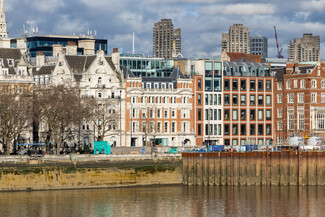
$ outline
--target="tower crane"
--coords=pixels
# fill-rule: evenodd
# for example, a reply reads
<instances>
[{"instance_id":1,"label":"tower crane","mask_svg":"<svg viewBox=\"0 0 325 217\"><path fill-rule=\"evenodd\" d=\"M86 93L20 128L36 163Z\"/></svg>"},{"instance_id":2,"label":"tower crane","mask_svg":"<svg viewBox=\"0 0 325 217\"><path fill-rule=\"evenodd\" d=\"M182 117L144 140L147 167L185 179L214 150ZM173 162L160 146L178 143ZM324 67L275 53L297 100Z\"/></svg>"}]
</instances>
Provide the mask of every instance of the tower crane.
<instances>
[{"instance_id":1,"label":"tower crane","mask_svg":"<svg viewBox=\"0 0 325 217\"><path fill-rule=\"evenodd\" d=\"M278 39L277 35L276 26L274 26L275 36L277 48L277 53L278 53L277 57L280 59L283 58L282 51L282 47L280 50L279 47Z\"/></svg>"}]
</instances>

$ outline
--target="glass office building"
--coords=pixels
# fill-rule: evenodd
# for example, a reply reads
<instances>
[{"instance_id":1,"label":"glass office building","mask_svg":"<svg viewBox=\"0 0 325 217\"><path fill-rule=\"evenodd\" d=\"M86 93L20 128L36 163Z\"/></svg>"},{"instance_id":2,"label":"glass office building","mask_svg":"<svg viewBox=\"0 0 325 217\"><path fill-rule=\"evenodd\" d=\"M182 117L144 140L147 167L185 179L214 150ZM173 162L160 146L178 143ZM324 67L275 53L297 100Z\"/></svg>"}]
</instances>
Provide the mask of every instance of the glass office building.
<instances>
[{"instance_id":1,"label":"glass office building","mask_svg":"<svg viewBox=\"0 0 325 217\"><path fill-rule=\"evenodd\" d=\"M80 36L57 36L53 35L55 36L37 36L27 37L26 39L27 47L30 53L31 58L32 57L36 57L37 53L41 50L43 52L45 56L52 56L53 54L53 45L60 45L63 47L67 46L69 41L70 42L74 42L78 47L77 52L78 55L83 55L84 53L84 49L78 46L79 42L79 41L86 40L94 40L95 42L95 52L96 52L101 49L102 50L107 54L107 40L103 39L94 39L87 36L84 37Z\"/></svg>"}]
</instances>

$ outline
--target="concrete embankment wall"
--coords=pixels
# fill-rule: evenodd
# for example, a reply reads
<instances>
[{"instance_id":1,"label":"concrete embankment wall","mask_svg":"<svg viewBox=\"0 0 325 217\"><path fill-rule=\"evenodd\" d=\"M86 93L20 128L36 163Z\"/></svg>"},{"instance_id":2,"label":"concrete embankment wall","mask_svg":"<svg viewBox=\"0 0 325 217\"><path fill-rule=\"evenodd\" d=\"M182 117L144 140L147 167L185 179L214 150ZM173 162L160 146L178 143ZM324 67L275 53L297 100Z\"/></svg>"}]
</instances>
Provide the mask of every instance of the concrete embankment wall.
<instances>
[{"instance_id":1,"label":"concrete embankment wall","mask_svg":"<svg viewBox=\"0 0 325 217\"><path fill-rule=\"evenodd\" d=\"M299 154L298 152L272 152L268 153L264 152L250 153L224 153L183 153L183 183L187 185L317 185L321 186L325 185L325 152L303 152Z\"/></svg>"},{"instance_id":2,"label":"concrete embankment wall","mask_svg":"<svg viewBox=\"0 0 325 217\"><path fill-rule=\"evenodd\" d=\"M159 155L152 158L151 155L129 155L127 156L101 155L96 156L92 155L76 155L36 157L20 156L16 156L0 157L0 191L40 190L65 189L102 188L110 187L152 185L177 184L182 184L182 162L180 154L172 155Z\"/></svg>"}]
</instances>

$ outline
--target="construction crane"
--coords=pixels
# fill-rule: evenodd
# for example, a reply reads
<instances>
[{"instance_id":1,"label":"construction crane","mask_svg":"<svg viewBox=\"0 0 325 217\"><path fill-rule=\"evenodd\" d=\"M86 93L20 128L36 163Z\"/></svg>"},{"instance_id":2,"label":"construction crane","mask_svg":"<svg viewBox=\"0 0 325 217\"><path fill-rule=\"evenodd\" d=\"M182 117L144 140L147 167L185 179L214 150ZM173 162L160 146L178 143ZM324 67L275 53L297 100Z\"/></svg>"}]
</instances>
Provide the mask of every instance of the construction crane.
<instances>
[{"instance_id":1,"label":"construction crane","mask_svg":"<svg viewBox=\"0 0 325 217\"><path fill-rule=\"evenodd\" d=\"M280 59L284 58L283 57L282 52L282 47L280 50L279 47L278 39L277 35L276 26L274 26L275 36L277 48L277 53L278 53L277 57Z\"/></svg>"}]
</instances>

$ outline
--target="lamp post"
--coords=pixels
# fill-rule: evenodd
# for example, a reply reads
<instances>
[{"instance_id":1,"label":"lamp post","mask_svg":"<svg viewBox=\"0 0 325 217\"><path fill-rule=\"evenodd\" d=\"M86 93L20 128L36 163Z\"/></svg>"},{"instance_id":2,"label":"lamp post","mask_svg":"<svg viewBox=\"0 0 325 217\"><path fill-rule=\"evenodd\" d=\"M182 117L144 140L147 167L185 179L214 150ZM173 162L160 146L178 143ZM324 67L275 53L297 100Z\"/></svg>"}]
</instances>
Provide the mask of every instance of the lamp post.
<instances>
[{"instance_id":1,"label":"lamp post","mask_svg":"<svg viewBox=\"0 0 325 217\"><path fill-rule=\"evenodd\" d=\"M121 109L122 95L122 91L120 88L120 148L122 145L122 135L121 120L122 120L121 115L121 110L123 109Z\"/></svg>"}]
</instances>

